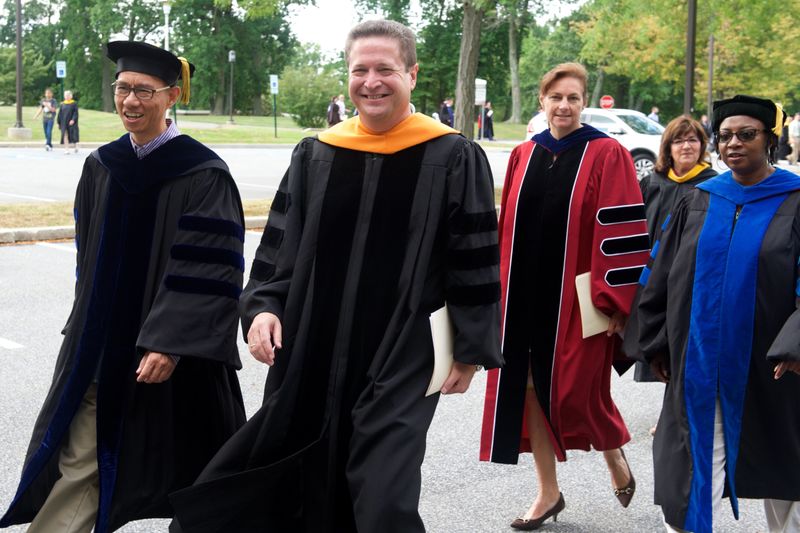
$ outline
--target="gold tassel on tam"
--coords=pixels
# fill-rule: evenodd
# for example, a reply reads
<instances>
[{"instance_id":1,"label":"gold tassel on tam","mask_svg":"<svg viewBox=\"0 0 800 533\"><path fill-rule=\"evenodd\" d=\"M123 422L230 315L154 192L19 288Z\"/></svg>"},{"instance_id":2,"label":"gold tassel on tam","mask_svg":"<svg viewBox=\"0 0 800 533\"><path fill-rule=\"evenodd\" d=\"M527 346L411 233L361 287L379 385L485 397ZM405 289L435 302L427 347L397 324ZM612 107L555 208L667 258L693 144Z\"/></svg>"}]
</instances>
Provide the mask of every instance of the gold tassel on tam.
<instances>
[{"instance_id":1,"label":"gold tassel on tam","mask_svg":"<svg viewBox=\"0 0 800 533\"><path fill-rule=\"evenodd\" d=\"M774 126L770 129L779 137L781 136L785 118L786 116L783 109L781 104L775 102L776 112L776 120Z\"/></svg>"},{"instance_id":2,"label":"gold tassel on tam","mask_svg":"<svg viewBox=\"0 0 800 533\"><path fill-rule=\"evenodd\" d=\"M190 85L191 75L189 63L187 59L183 57L178 57L181 63L181 71L182 89L180 99L180 103L184 105L188 105L190 98Z\"/></svg>"}]
</instances>

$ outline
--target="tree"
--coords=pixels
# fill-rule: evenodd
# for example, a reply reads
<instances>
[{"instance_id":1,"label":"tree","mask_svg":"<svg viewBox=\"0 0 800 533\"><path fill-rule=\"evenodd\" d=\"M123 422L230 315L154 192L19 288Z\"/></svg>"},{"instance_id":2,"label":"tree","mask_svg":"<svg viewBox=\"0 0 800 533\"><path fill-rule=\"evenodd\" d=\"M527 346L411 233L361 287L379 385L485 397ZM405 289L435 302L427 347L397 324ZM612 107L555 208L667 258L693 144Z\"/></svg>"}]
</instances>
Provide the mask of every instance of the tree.
<instances>
[{"instance_id":1,"label":"tree","mask_svg":"<svg viewBox=\"0 0 800 533\"><path fill-rule=\"evenodd\" d=\"M460 9L447 0L436 0L423 3L422 20L430 21L417 32L418 41L417 48L418 61L420 68L417 85L413 94L413 100L418 111L426 113L438 112L442 101L447 97L453 96L457 77L461 28L461 18Z\"/></svg>"},{"instance_id":2,"label":"tree","mask_svg":"<svg viewBox=\"0 0 800 533\"><path fill-rule=\"evenodd\" d=\"M475 91L474 80L477 73L481 26L488 2L484 0L464 0L463 5L462 33L454 108L455 114L454 127L470 140L474 138L474 105Z\"/></svg>"}]
</instances>

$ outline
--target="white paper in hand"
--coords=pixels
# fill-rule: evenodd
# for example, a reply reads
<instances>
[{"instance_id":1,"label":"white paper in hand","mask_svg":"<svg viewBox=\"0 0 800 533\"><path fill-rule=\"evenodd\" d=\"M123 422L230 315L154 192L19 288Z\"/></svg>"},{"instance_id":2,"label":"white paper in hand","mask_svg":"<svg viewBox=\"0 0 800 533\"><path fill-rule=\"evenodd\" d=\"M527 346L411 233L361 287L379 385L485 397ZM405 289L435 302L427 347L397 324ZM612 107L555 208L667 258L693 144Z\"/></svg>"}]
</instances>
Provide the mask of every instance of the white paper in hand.
<instances>
[{"instance_id":1,"label":"white paper in hand","mask_svg":"<svg viewBox=\"0 0 800 533\"><path fill-rule=\"evenodd\" d=\"M575 281L580 311L582 327L582 337L586 338L603 332L607 332L610 320L610 318L594 307L591 297L591 280L590 271L577 276Z\"/></svg>"},{"instance_id":2,"label":"white paper in hand","mask_svg":"<svg viewBox=\"0 0 800 533\"><path fill-rule=\"evenodd\" d=\"M430 383L425 395L426 397L440 391L443 385L450 373L453 366L453 354L454 336L453 327L449 317L447 306L445 306L430 315L430 323L434 352L434 368Z\"/></svg>"}]
</instances>

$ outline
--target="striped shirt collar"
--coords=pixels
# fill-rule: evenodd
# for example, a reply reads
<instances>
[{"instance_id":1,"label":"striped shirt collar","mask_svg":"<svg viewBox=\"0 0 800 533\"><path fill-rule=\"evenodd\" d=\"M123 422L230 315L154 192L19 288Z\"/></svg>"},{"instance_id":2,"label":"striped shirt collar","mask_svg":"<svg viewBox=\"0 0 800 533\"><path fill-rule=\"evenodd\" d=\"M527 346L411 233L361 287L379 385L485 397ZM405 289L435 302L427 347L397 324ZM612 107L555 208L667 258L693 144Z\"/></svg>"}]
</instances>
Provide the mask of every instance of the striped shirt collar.
<instances>
[{"instance_id":1,"label":"striped shirt collar","mask_svg":"<svg viewBox=\"0 0 800 533\"><path fill-rule=\"evenodd\" d=\"M180 133L175 123L170 119L166 119L167 129L157 137L142 146L137 145L130 136L131 144L138 159L142 159L170 140L180 135Z\"/></svg>"}]
</instances>

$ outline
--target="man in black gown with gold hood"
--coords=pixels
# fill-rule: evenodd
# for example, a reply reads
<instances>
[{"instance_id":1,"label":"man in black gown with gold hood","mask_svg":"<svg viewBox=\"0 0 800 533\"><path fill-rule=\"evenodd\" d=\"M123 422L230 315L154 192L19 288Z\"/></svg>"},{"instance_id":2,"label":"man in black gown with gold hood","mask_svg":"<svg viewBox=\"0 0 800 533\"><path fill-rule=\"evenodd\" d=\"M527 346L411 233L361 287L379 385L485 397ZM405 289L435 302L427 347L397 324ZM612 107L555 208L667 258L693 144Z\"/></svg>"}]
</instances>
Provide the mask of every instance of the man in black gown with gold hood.
<instances>
[{"instance_id":1,"label":"man in black gown with gold hood","mask_svg":"<svg viewBox=\"0 0 800 533\"><path fill-rule=\"evenodd\" d=\"M240 307L251 353L270 367L262 409L221 449L194 486L171 496L178 516L171 529L189 532L424 532L418 508L426 435L440 395L425 396L434 362L428 314L447 303L454 330L454 366L442 389L447 394L466 391L477 365L499 366L499 263L492 177L482 149L437 121L410 111L410 96L418 78L414 34L396 21L369 21L352 28L345 47L350 96L359 114L298 145L275 199Z\"/></svg>"},{"instance_id":2,"label":"man in black gown with gold hood","mask_svg":"<svg viewBox=\"0 0 800 533\"><path fill-rule=\"evenodd\" d=\"M16 495L1 522L0 527L33 521L30 532L109 532L132 520L173 515L166 494L191 483L215 452L244 422L244 409L235 370L241 366L236 345L237 303L243 277L243 216L239 194L225 163L209 149L179 131L163 116L181 95L188 102L190 76L195 67L182 58L142 42L110 42L107 56L116 62L115 105L128 133L90 154L85 163L75 199L77 263L75 299L55 368L52 384L36 423Z\"/></svg>"}]
</instances>

